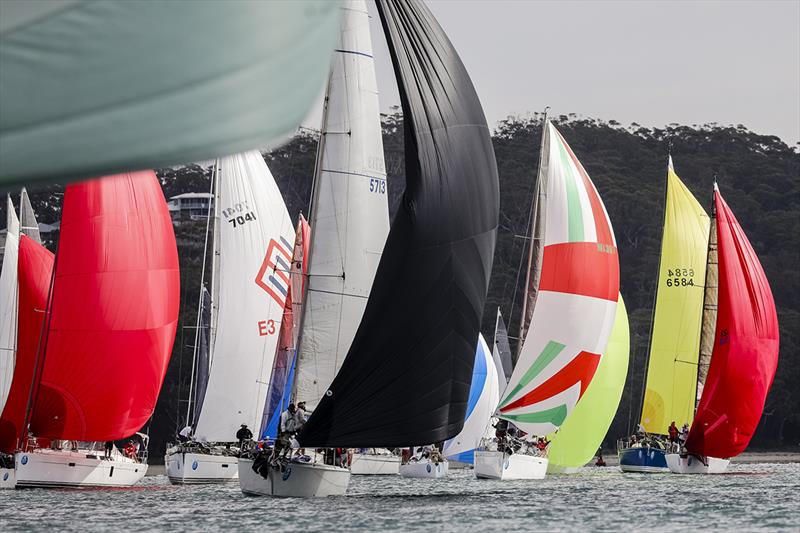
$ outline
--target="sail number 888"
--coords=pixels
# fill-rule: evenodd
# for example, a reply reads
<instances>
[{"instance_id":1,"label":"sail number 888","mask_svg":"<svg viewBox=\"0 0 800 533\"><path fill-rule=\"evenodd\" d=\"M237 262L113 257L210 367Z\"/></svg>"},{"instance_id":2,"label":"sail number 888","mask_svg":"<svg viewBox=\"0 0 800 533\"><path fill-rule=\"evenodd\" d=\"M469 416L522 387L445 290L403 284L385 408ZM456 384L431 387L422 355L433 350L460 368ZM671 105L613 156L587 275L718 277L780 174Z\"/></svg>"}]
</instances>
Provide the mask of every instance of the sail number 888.
<instances>
[{"instance_id":1,"label":"sail number 888","mask_svg":"<svg viewBox=\"0 0 800 533\"><path fill-rule=\"evenodd\" d=\"M693 278L694 274L694 269L690 268L678 268L674 269L668 269L666 281L666 287L676 287L695 286Z\"/></svg>"}]
</instances>

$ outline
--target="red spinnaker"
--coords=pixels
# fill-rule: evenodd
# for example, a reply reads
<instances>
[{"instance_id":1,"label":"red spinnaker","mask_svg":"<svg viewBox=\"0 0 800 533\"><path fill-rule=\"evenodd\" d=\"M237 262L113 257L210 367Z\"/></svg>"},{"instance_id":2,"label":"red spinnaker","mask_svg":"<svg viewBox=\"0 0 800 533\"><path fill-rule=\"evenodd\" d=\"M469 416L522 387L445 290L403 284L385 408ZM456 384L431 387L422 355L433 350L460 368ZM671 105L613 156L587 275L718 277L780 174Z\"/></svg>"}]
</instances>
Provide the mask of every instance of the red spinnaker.
<instances>
[{"instance_id":1,"label":"red spinnaker","mask_svg":"<svg viewBox=\"0 0 800 533\"><path fill-rule=\"evenodd\" d=\"M165 201L155 174L151 170L113 176L68 186L65 194L50 316L41 376L31 417L31 429L34 435L52 438L89 441L115 440L129 436L140 429L152 414L167 367L175 335L179 306L179 269L175 237Z\"/></svg>"},{"instance_id":2,"label":"red spinnaker","mask_svg":"<svg viewBox=\"0 0 800 533\"><path fill-rule=\"evenodd\" d=\"M685 446L692 453L721 458L734 457L746 449L762 415L767 394L772 384L777 367L779 347L779 329L773 296L762 266L738 222L719 192L715 190L719 267L718 312L714 347L709 371L699 406Z\"/></svg>"},{"instance_id":3,"label":"red spinnaker","mask_svg":"<svg viewBox=\"0 0 800 533\"><path fill-rule=\"evenodd\" d=\"M21 235L19 246L18 273L19 299L17 353L12 383L7 401L0 418L0 451L11 454L18 448L24 435L23 426L36 364L37 351L42 333L42 327L51 280L54 258L53 254L40 244L25 235Z\"/></svg>"}]
</instances>

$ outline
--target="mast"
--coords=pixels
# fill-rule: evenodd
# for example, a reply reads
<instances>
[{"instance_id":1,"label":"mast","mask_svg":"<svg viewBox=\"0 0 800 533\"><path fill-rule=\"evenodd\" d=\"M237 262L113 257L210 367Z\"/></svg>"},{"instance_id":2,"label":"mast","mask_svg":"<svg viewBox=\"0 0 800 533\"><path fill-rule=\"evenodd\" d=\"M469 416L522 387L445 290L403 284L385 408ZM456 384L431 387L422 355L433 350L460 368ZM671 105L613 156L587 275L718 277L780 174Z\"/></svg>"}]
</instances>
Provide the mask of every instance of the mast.
<instances>
[{"instance_id":1,"label":"mast","mask_svg":"<svg viewBox=\"0 0 800 533\"><path fill-rule=\"evenodd\" d=\"M712 194L712 210L710 219L703 304L701 333L699 347L699 354L694 406L695 412L700 401L711 360L716 332L716 328L718 296L718 261L717 238L717 217L716 204ZM715 176L713 188L714 192L718 190Z\"/></svg>"},{"instance_id":2,"label":"mast","mask_svg":"<svg viewBox=\"0 0 800 533\"><path fill-rule=\"evenodd\" d=\"M669 171L674 169L671 157L671 142L668 149L668 170L665 175L663 200L664 212L662 219L662 224L661 239L659 247L659 254L657 260L657 274L655 280L655 284L652 301L651 318L649 322L647 351L641 388L640 391L640 412L638 417L640 425L643 411L647 377L653 338L653 329L655 318L657 299L661 274L661 261L664 243L667 212L667 205L669 189Z\"/></svg>"},{"instance_id":3,"label":"mast","mask_svg":"<svg viewBox=\"0 0 800 533\"><path fill-rule=\"evenodd\" d=\"M189 391L185 425L189 425L191 421L192 395L198 356L199 352L199 344L201 320L204 296L203 291L205 276L209 235L209 229L212 217L212 203L215 223L217 218L217 209L218 203L215 197L217 190L215 186L216 177L219 166L219 160L215 160L214 167L210 181L209 192L211 195L208 208L204 242L200 286L193 352ZM212 242L216 243L217 239L215 234ZM212 309L215 300L212 295ZM213 230L217 229L216 222ZM213 265L212 267L212 280L213 278Z\"/></svg>"},{"instance_id":4,"label":"mast","mask_svg":"<svg viewBox=\"0 0 800 533\"><path fill-rule=\"evenodd\" d=\"M545 195L542 182L544 175L542 171L544 157L545 141L548 134L548 120L547 116L548 106L544 111L540 144L540 151L535 192L531 211L530 224L530 235L528 261L523 298L523 305L520 320L519 332L517 344L517 360L521 351L529 324L528 317L529 298L533 300L530 304L531 309L535 301L535 294L531 298L530 293L531 284L538 286L540 276L541 260L542 237L544 230L544 217L540 217L539 203L541 197ZM536 270L531 281L531 274L535 264Z\"/></svg>"},{"instance_id":5,"label":"mast","mask_svg":"<svg viewBox=\"0 0 800 533\"><path fill-rule=\"evenodd\" d=\"M311 196L309 200L309 216L308 221L314 220L318 203L319 185L319 179L322 167L322 158L327 134L326 129L329 107L330 73L323 103L323 112L313 178ZM298 336L294 352L295 364L291 387L290 402L296 402L297 386L300 360L299 355L303 340L303 328L305 320L307 306L302 304L298 324ZM309 243L303 243L308 247L307 258L308 264L305 269L306 273L303 285L301 300L305 302L309 286L312 252L310 244L314 242L315 223L310 228L310 236ZM303 268L299 274L303 276Z\"/></svg>"},{"instance_id":6,"label":"mast","mask_svg":"<svg viewBox=\"0 0 800 533\"><path fill-rule=\"evenodd\" d=\"M215 342L217 329L219 301L219 291L220 245L218 237L220 230L220 215L221 195L219 186L221 170L221 161L217 159L215 165L214 181L213 185L214 193L214 207L212 251L211 290L211 314L209 336L209 370L213 363Z\"/></svg>"}]
</instances>

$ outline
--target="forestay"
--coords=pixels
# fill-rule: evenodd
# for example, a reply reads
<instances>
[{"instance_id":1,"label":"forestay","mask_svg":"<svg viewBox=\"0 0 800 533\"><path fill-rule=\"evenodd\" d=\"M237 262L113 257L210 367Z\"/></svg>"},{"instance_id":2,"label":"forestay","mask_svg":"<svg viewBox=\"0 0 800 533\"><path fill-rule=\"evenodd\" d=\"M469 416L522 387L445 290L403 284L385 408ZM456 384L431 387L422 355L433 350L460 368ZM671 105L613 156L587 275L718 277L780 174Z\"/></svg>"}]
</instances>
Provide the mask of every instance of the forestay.
<instances>
[{"instance_id":1,"label":"forestay","mask_svg":"<svg viewBox=\"0 0 800 533\"><path fill-rule=\"evenodd\" d=\"M279 335L285 300L288 293L294 236L293 226L280 192L261 154L257 151L221 158L216 175L214 269L212 288L212 326L210 372L207 390L195 433L196 439L214 442L232 442L241 424L246 424L255 431L260 425Z\"/></svg>"},{"instance_id":2,"label":"forestay","mask_svg":"<svg viewBox=\"0 0 800 533\"><path fill-rule=\"evenodd\" d=\"M295 401L305 401L309 409L314 409L331 384L349 349L364 312L389 229L388 198L375 70L369 28L369 17L365 0L347 0L342 7L342 23L339 40L333 58L326 100L310 216L312 246L309 253L307 290L304 303L296 369Z\"/></svg>"},{"instance_id":3,"label":"forestay","mask_svg":"<svg viewBox=\"0 0 800 533\"><path fill-rule=\"evenodd\" d=\"M534 263L532 268L540 268L535 307L514 371L499 407L499 415L532 435L547 435L563 424L592 379L608 342L616 312L619 284L619 264L613 230L601 199L585 170L556 128L547 121L544 135L539 186L546 201L538 204L543 228L534 228L534 235L541 235L544 240L540 266Z\"/></svg>"},{"instance_id":4,"label":"forestay","mask_svg":"<svg viewBox=\"0 0 800 533\"><path fill-rule=\"evenodd\" d=\"M491 269L498 222L499 190L496 165L489 131L479 100L464 66L440 26L423 3L406 0L379 0L377 5L395 69L404 116L406 167L406 190L387 240L364 315L343 365L300 435L300 442L309 446L396 447L436 443L455 436L463 426L480 323Z\"/></svg>"},{"instance_id":5,"label":"forestay","mask_svg":"<svg viewBox=\"0 0 800 533\"><path fill-rule=\"evenodd\" d=\"M641 424L649 433L664 434L673 420L679 427L684 423L691 423L694 414L699 348L703 307L709 228L709 217L675 172L670 158L667 176L665 212L656 298Z\"/></svg>"}]
</instances>

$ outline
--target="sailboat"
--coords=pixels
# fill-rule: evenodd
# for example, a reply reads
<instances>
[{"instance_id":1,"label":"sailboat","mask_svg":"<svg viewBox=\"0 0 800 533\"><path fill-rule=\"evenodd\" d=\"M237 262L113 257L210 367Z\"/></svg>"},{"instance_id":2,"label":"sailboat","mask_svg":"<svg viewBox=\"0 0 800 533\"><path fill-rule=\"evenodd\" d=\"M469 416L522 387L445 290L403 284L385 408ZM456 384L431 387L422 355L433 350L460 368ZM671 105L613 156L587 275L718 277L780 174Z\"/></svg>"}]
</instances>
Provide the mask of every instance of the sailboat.
<instances>
[{"instance_id":1,"label":"sailboat","mask_svg":"<svg viewBox=\"0 0 800 533\"><path fill-rule=\"evenodd\" d=\"M680 453L667 453L666 461L671 472L681 474L713 474L725 472L731 458L745 451L760 420L766 399L777 369L779 349L779 328L775 304L770 286L759 260L739 223L714 183L714 206L710 228L706 278L710 282L716 279L718 283L706 283L700 351L700 367L706 362L707 348L711 348L708 370L698 372L697 389L698 403L690 430Z\"/></svg>"},{"instance_id":2,"label":"sailboat","mask_svg":"<svg viewBox=\"0 0 800 533\"><path fill-rule=\"evenodd\" d=\"M19 252L19 316L17 361L0 431L0 446L7 451L9 444L15 449L16 487L58 487L129 486L145 476L147 436L138 432L151 417L168 363L177 324L179 291L179 274L177 250L171 221L159 183L152 170L118 175L67 186L64 198L58 253L55 257L32 239L21 237ZM129 440L122 454L112 440ZM105 452L92 444L106 441Z\"/></svg>"},{"instance_id":3,"label":"sailboat","mask_svg":"<svg viewBox=\"0 0 800 533\"><path fill-rule=\"evenodd\" d=\"M625 383L628 366L630 339L628 317L622 296L620 294L613 328L607 347L593 379L573 411L557 432L548 437L550 444L548 452L548 473L574 473L593 458L605 437L617 411Z\"/></svg>"},{"instance_id":4,"label":"sailboat","mask_svg":"<svg viewBox=\"0 0 800 533\"><path fill-rule=\"evenodd\" d=\"M404 0L378 0L377 5L395 69L405 118L406 150L406 189L403 201L393 221L361 321L339 370L324 390L318 405L298 436L299 445L308 448L392 448L447 440L460 432L464 422L482 311L488 286L498 222L499 192L497 173L488 127L473 86L455 51L429 10L421 3ZM306 487L321 479L320 470L292 462L279 474L269 475L271 494L286 494L296 475L306 476ZM343 494L347 485L328 483L319 490L307 490L303 495Z\"/></svg>"},{"instance_id":5,"label":"sailboat","mask_svg":"<svg viewBox=\"0 0 800 533\"><path fill-rule=\"evenodd\" d=\"M387 191L377 87L369 28L369 16L365 0L351 0L341 5L341 30L333 58L325 100L309 218L311 230L309 254L300 317L296 359L291 382L287 383L293 403L303 402L309 411L316 409L342 364L361 321L389 230ZM338 454L328 449L324 456L313 452L308 463L273 461L262 468L259 458L239 460L240 486L246 494L282 496L323 496L344 493L349 483L350 470ZM284 479L286 472L291 472L291 478Z\"/></svg>"},{"instance_id":6,"label":"sailboat","mask_svg":"<svg viewBox=\"0 0 800 533\"><path fill-rule=\"evenodd\" d=\"M497 368L491 352L481 333L478 343L464 426L459 434L443 444L442 454L448 459L472 465L474 461L474 453L491 428L490 422L491 416L499 401L500 392Z\"/></svg>"},{"instance_id":7,"label":"sailboat","mask_svg":"<svg viewBox=\"0 0 800 533\"><path fill-rule=\"evenodd\" d=\"M284 307L289 288L294 236L293 226L281 194L260 152L253 151L220 158L215 165L212 187L214 191L212 253L208 357L201 351L204 329L198 321L193 384L199 396L190 394L185 424L193 426L193 439L168 448L165 460L169 480L175 484L195 484L236 482L238 476L237 457L240 450L235 434L243 425L254 431L260 427L280 331ZM201 297L198 320L202 318L205 271L201 275Z\"/></svg>"},{"instance_id":8,"label":"sailboat","mask_svg":"<svg viewBox=\"0 0 800 533\"><path fill-rule=\"evenodd\" d=\"M618 443L619 468L624 472L655 473L668 471L665 455L667 446L658 435L665 436L672 421L678 426L691 423L693 419L703 317L704 287L706 283L706 261L709 233L709 218L705 211L676 173L670 155L667 169L664 219L656 294L651 326L650 350L648 360L646 385L640 422L649 437L638 436L636 442L626 438ZM699 368L707 371L707 364Z\"/></svg>"},{"instance_id":9,"label":"sailboat","mask_svg":"<svg viewBox=\"0 0 800 533\"><path fill-rule=\"evenodd\" d=\"M28 240L40 244L39 228L26 190L23 187L20 197L20 206L22 222L18 219L10 195L7 196L7 219L2 268L0 272L0 416L0 435L6 432L15 433L8 420L14 418L13 413L22 413L24 408L12 402L8 412L5 411L16 369L17 349L19 290L19 280L18 263L21 239ZM13 436L5 440L5 444L0 449L0 488L14 488L16 483L13 451L14 453ZM41 279L43 287L48 286L52 267L52 259L48 266L37 279ZM25 243L23 253L27 255L31 244ZM39 309L44 309L45 301ZM25 367L22 363L20 370Z\"/></svg>"},{"instance_id":10,"label":"sailboat","mask_svg":"<svg viewBox=\"0 0 800 533\"><path fill-rule=\"evenodd\" d=\"M548 462L543 444L531 437L551 434L564 423L592 381L610 336L616 313L619 285L619 264L612 226L599 195L585 170L558 130L545 118L543 125L541 156L531 219L532 227L519 339L521 346L514 370L497 408L496 416L526 433L528 437L521 440L500 436L498 442L475 452L475 473L478 478L501 479L542 479L546 474Z\"/></svg>"}]
</instances>

